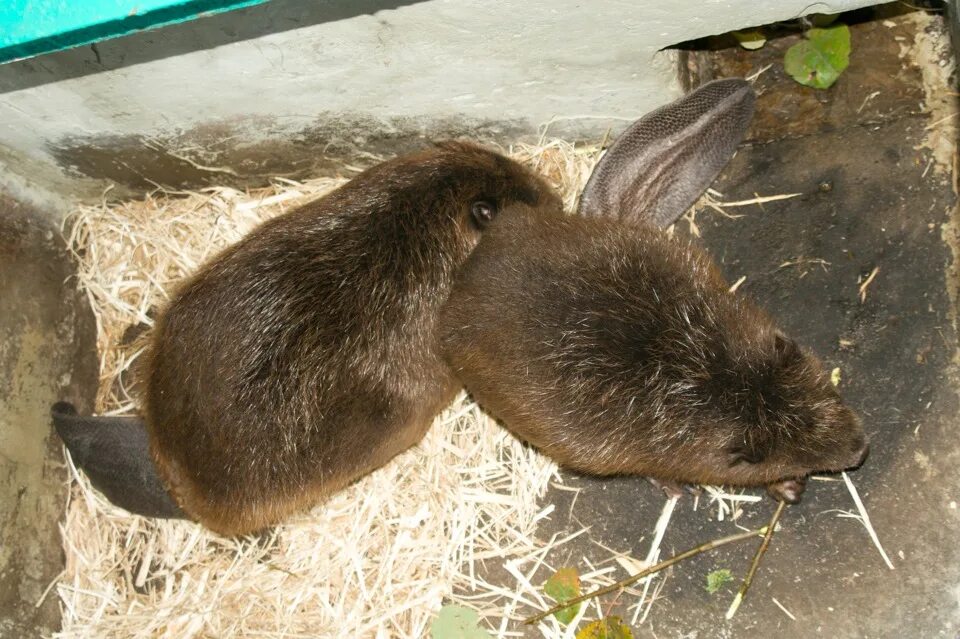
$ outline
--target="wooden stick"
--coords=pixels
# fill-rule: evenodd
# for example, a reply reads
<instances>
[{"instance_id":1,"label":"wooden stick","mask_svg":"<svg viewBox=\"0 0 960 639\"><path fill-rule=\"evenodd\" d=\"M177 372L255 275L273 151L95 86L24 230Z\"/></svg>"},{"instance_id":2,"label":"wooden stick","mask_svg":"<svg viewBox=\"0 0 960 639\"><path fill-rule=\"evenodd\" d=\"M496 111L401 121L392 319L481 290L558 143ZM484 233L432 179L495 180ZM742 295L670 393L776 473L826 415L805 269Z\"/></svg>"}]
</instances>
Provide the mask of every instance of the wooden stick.
<instances>
[{"instance_id":1,"label":"wooden stick","mask_svg":"<svg viewBox=\"0 0 960 639\"><path fill-rule=\"evenodd\" d=\"M766 531L762 542L754 556L748 572L739 590L727 612L725 617L728 621L735 615L747 592L751 585L754 576L759 566L759 564L768 547L773 535L774 531L786 504L782 499L778 505L768 525L765 527Z\"/></svg>"},{"instance_id":2,"label":"wooden stick","mask_svg":"<svg viewBox=\"0 0 960 639\"><path fill-rule=\"evenodd\" d=\"M749 531L710 541L660 562L611 585L597 589L589 593L570 599L525 620L524 624L531 625L556 612L589 599L622 589L649 575L656 573L680 561L719 547L767 533L767 527Z\"/></svg>"}]
</instances>

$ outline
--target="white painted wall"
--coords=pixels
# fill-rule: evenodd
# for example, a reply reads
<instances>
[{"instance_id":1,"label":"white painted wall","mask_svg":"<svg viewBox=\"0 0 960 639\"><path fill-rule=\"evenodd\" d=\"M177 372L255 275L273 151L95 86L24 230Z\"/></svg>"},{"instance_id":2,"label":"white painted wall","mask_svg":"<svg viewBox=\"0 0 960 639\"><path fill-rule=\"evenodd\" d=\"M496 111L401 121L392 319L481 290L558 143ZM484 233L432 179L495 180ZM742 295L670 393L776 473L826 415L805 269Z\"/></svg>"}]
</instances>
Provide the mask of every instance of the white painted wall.
<instances>
[{"instance_id":1,"label":"white painted wall","mask_svg":"<svg viewBox=\"0 0 960 639\"><path fill-rule=\"evenodd\" d=\"M639 115L678 95L673 59L658 53L662 48L694 38L796 17L809 12L832 13L877 3L870 0L504 0L442 0L362 3L369 13L351 14L343 2L299 2L276 0L263 6L129 37L74 51L0 68L0 186L48 204L62 205L64 195L89 197L103 185L64 173L49 150L67 139L90 139L138 134L169 138L213 122L228 123L224 136L239 144L296 136L307 127L361 118L372 131L344 130L339 133L362 146L366 138L404 126L430 133L432 121L463 122L467 132L478 123L503 123L513 131L532 131L552 118L562 118L558 129L585 136ZM201 163L204 149L181 149ZM250 29L264 33L242 40Z\"/></svg>"}]
</instances>

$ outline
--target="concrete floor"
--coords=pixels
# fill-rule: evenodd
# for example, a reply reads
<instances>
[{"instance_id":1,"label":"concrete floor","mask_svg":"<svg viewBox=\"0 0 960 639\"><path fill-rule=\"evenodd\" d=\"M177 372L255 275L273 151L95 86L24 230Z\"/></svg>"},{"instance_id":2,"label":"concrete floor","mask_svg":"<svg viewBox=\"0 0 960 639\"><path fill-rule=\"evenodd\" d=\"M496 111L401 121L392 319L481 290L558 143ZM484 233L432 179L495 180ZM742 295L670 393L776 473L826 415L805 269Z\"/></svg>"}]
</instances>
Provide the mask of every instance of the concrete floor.
<instances>
[{"instance_id":1,"label":"concrete floor","mask_svg":"<svg viewBox=\"0 0 960 639\"><path fill-rule=\"evenodd\" d=\"M74 270L58 230L43 221L49 218L0 196L0 637L18 638L48 636L59 627L59 606L55 593L37 604L63 565L62 544L57 526L64 510L66 474L59 439L52 435L49 416L50 403L64 396L91 410L98 372L93 319L85 300L79 296L69 278Z\"/></svg>"},{"instance_id":2,"label":"concrete floor","mask_svg":"<svg viewBox=\"0 0 960 639\"><path fill-rule=\"evenodd\" d=\"M740 290L770 310L789 333L821 355L827 367L842 369L841 393L863 417L873 452L865 467L852 475L895 570L888 570L860 522L836 517L836 509L855 509L843 482L812 482L802 504L788 509L746 601L732 622L723 618L756 545L729 547L674 566L647 623L634 630L634 637L960 637L960 448L957 444L958 388L953 259L956 242L955 197L948 174L937 174L922 143L937 115L923 112L922 72L900 59L901 44L917 34L916 16L890 16L853 27L854 62L832 91L818 93L798 86L783 74L779 59L796 36L772 42L758 53L729 48L710 57L703 71L708 75L743 75L768 63L775 65L757 81L762 94L750 146L741 150L716 186L728 201L782 193L803 193L802 197L733 211L746 216L733 220L706 213L697 217L703 241L731 282L747 276ZM601 563L612 555L598 545L644 557L664 497L640 478L597 480L564 473L564 483L582 489L571 512L572 493L552 490L547 499L558 506L543 535L591 526L589 534L554 554L551 564L585 567L582 556ZM687 496L678 505L662 545L663 557L735 531L730 522L716 522ZM775 505L767 499L749 507L739 524L749 527L764 525ZM707 572L729 567L738 578L713 596L704 589ZM861 304L857 286L876 266L880 269ZM607 596L610 614L626 615L625 602ZM773 596L797 617L794 622L772 602Z\"/></svg>"}]
</instances>

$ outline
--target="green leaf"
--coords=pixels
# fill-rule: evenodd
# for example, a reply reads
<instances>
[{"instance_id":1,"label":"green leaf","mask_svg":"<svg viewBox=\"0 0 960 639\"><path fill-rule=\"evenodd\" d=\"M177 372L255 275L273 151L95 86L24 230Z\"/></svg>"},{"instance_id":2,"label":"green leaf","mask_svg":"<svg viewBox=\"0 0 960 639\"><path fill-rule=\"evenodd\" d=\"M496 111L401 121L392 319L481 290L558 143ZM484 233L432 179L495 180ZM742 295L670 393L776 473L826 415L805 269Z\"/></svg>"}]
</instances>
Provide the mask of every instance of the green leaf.
<instances>
[{"instance_id":1,"label":"green leaf","mask_svg":"<svg viewBox=\"0 0 960 639\"><path fill-rule=\"evenodd\" d=\"M762 48L765 44L767 40L761 31L757 30L751 30L749 31L735 31L731 32L733 36L737 41L741 47L747 50L756 50Z\"/></svg>"},{"instance_id":2,"label":"green leaf","mask_svg":"<svg viewBox=\"0 0 960 639\"><path fill-rule=\"evenodd\" d=\"M710 572L707 576L707 582L706 589L708 593L713 594L717 592L725 586L729 582L733 580L733 575L729 569L720 569Z\"/></svg>"},{"instance_id":3,"label":"green leaf","mask_svg":"<svg viewBox=\"0 0 960 639\"><path fill-rule=\"evenodd\" d=\"M844 24L836 24L826 28L813 28L806 32L806 39L790 47L785 54L784 63L785 70L800 84L820 89L830 88L848 65L851 46L849 28Z\"/></svg>"},{"instance_id":4,"label":"green leaf","mask_svg":"<svg viewBox=\"0 0 960 639\"><path fill-rule=\"evenodd\" d=\"M468 608L452 605L447 605L442 607L437 617L431 625L431 639L492 639L491 635L485 630L479 627L479 618L478 613Z\"/></svg>"},{"instance_id":5,"label":"green leaf","mask_svg":"<svg viewBox=\"0 0 960 639\"><path fill-rule=\"evenodd\" d=\"M580 596L581 592L579 575L574 567L564 567L556 571L544 584L545 593L559 603L563 603L573 598ZM553 614L559 622L565 625L569 624L576 616L580 608L579 602Z\"/></svg>"},{"instance_id":6,"label":"green leaf","mask_svg":"<svg viewBox=\"0 0 960 639\"><path fill-rule=\"evenodd\" d=\"M574 639L633 639L632 633L629 627L623 624L620 617L613 616L607 618L592 622L577 633Z\"/></svg>"}]
</instances>

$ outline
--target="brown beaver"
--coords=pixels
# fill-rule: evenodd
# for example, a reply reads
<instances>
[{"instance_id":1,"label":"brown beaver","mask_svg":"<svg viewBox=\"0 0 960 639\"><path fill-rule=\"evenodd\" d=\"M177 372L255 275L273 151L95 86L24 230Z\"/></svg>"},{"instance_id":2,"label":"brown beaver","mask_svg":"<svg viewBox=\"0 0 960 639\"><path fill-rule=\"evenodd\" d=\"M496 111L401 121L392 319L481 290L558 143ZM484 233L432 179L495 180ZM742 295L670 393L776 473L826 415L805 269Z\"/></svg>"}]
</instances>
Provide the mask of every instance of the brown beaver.
<instances>
[{"instance_id":1,"label":"brown beaver","mask_svg":"<svg viewBox=\"0 0 960 639\"><path fill-rule=\"evenodd\" d=\"M568 467L594 474L641 473L676 489L676 483L766 485L776 497L799 502L806 476L815 471L837 471L860 465L867 452L860 420L842 402L817 359L779 331L769 316L742 296L734 294L709 258L692 244L675 241L657 227L670 225L707 186L744 136L753 108L753 92L742 80L713 82L640 120L615 143L595 171L581 199L581 216L562 216L544 208L494 220L462 268L440 320L445 356L472 395L516 434Z\"/></svg>"},{"instance_id":2,"label":"brown beaver","mask_svg":"<svg viewBox=\"0 0 960 639\"><path fill-rule=\"evenodd\" d=\"M865 449L864 433L854 413L844 406L816 358L780 333L767 315L743 297L727 292L727 284L705 255L692 246L666 238L658 228L624 224L613 220L535 214L494 221L463 269L441 318L445 351L457 375L480 404L514 432L566 466L591 474L641 474L668 483L766 485L802 478L815 471L842 470L859 464ZM778 495L795 503L803 487L792 481L777 489Z\"/></svg>"},{"instance_id":3,"label":"brown beaver","mask_svg":"<svg viewBox=\"0 0 960 639\"><path fill-rule=\"evenodd\" d=\"M244 534L275 523L376 468L421 439L436 414L453 399L460 386L441 357L436 342L436 318L457 271L493 217L529 207L559 208L559 201L545 183L512 160L473 144L451 142L377 165L330 194L266 223L218 255L179 288L170 305L160 313L140 374L143 391L142 413L156 470L146 452L146 439L130 419L75 417L67 404L54 407L54 422L79 466L89 469L92 482L118 504L136 513L160 516L187 516L222 534Z\"/></svg>"}]
</instances>

